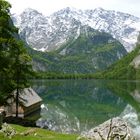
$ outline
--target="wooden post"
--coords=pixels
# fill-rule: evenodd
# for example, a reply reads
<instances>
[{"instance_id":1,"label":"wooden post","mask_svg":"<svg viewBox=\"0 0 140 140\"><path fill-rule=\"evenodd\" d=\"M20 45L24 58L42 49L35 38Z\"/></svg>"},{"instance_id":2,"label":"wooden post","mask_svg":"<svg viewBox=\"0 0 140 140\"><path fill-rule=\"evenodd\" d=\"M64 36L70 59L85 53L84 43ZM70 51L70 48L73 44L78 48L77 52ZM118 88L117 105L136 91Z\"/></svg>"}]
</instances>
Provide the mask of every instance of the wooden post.
<instances>
[{"instance_id":1,"label":"wooden post","mask_svg":"<svg viewBox=\"0 0 140 140\"><path fill-rule=\"evenodd\" d=\"M3 112L0 111L0 130L2 128L3 120Z\"/></svg>"},{"instance_id":2,"label":"wooden post","mask_svg":"<svg viewBox=\"0 0 140 140\"><path fill-rule=\"evenodd\" d=\"M16 99L16 116L18 119L18 112L19 100L19 89L17 85Z\"/></svg>"}]
</instances>

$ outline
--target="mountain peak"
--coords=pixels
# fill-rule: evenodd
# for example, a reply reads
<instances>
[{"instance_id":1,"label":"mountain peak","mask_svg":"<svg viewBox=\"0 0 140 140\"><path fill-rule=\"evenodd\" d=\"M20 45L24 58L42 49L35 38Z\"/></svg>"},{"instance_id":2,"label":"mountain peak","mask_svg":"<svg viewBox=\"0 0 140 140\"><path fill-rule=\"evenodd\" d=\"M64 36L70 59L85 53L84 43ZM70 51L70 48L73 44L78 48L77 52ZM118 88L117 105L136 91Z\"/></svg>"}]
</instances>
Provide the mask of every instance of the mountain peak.
<instances>
[{"instance_id":1,"label":"mountain peak","mask_svg":"<svg viewBox=\"0 0 140 140\"><path fill-rule=\"evenodd\" d=\"M63 9L66 11L77 11L77 9L73 7L67 7Z\"/></svg>"},{"instance_id":2,"label":"mountain peak","mask_svg":"<svg viewBox=\"0 0 140 140\"><path fill-rule=\"evenodd\" d=\"M104 9L100 7L93 10L82 10L76 9L72 7L67 7L65 8L60 10L56 12L47 18L40 13L36 10L29 8L24 11L20 16L21 21L19 25L20 30L22 35L26 35L26 41L36 49L46 50L49 51L54 49L58 49L61 44L65 42L68 38L70 38L75 35L76 38L79 34L81 28L79 27L86 25L92 28L97 30L102 31L109 33L115 38L121 42L125 47L127 51L132 51L137 41L137 37L139 33L140 29L140 18L124 13L108 10L104 10Z\"/></svg>"},{"instance_id":3,"label":"mountain peak","mask_svg":"<svg viewBox=\"0 0 140 140\"><path fill-rule=\"evenodd\" d=\"M93 10L97 11L107 11L101 7L98 7Z\"/></svg>"},{"instance_id":4,"label":"mountain peak","mask_svg":"<svg viewBox=\"0 0 140 140\"><path fill-rule=\"evenodd\" d=\"M61 9L58 11L52 14L53 15L59 15L66 14L64 15L68 14L66 15L73 14L74 15L80 11L80 10L73 7L67 7L62 9Z\"/></svg>"},{"instance_id":5,"label":"mountain peak","mask_svg":"<svg viewBox=\"0 0 140 140\"><path fill-rule=\"evenodd\" d=\"M30 8L27 8L23 11L24 12L20 14L28 14L36 16L37 15L41 15L43 14L34 9Z\"/></svg>"}]
</instances>

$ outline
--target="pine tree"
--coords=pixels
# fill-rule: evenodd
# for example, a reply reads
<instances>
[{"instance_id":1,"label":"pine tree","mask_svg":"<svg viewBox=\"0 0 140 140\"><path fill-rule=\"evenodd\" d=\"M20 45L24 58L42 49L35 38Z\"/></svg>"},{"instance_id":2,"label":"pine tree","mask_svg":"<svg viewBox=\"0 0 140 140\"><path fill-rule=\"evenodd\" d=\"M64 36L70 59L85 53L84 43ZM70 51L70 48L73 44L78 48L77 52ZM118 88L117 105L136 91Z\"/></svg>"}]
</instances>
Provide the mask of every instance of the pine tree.
<instances>
[{"instance_id":1,"label":"pine tree","mask_svg":"<svg viewBox=\"0 0 140 140\"><path fill-rule=\"evenodd\" d=\"M8 103L6 102L8 98L15 97L15 95L12 94L12 91L17 90L16 94L16 115L18 118L18 114L19 94L19 90L20 90L28 86L29 86L28 79L31 73L32 73L31 58L28 54L24 46L24 43L19 39L18 34L18 29L14 26L12 21L10 17L10 13L9 13L11 6L9 3L4 0L0 0L0 83L1 81L0 90L0 104L2 105Z\"/></svg>"},{"instance_id":2,"label":"pine tree","mask_svg":"<svg viewBox=\"0 0 140 140\"><path fill-rule=\"evenodd\" d=\"M19 91L25 87L28 87L29 86L28 79L29 77L32 73L32 67L30 61L31 63L31 59L30 57L27 53L23 43L22 41L13 40L9 40L11 41L10 44L11 44L10 49L10 56L11 60L10 65L11 63L11 68L9 70L11 71L12 75L11 79L13 79L13 81L12 81L15 86L13 87L16 88L17 92L16 93L16 117L18 117L18 108L19 100L18 102L19 96Z\"/></svg>"}]
</instances>

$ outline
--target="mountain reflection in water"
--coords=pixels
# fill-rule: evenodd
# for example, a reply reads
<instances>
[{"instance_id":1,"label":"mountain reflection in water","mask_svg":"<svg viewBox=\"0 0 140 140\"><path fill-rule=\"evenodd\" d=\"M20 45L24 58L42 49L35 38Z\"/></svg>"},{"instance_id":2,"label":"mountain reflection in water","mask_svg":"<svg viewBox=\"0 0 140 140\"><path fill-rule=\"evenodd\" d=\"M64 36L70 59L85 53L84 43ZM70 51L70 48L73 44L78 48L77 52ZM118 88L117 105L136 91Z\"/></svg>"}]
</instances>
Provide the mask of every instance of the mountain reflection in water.
<instances>
[{"instance_id":1,"label":"mountain reflection in water","mask_svg":"<svg viewBox=\"0 0 140 140\"><path fill-rule=\"evenodd\" d=\"M44 80L32 81L32 88L42 97L43 101L41 113L41 118L37 121L37 125L41 127L60 132L67 133L79 133L83 131L86 131L96 126L113 117L119 116L123 118L134 128L135 132L138 132L140 124L140 116L139 118L140 110L140 82L136 81L128 81L94 80Z\"/></svg>"}]
</instances>

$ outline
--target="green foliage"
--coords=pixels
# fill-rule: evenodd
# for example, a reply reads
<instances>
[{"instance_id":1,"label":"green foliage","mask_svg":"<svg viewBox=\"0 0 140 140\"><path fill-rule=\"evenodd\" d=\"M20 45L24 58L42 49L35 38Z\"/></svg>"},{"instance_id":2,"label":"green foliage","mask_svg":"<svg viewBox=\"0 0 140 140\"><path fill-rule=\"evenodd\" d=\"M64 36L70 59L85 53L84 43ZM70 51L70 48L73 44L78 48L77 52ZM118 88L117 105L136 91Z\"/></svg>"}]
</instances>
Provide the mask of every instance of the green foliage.
<instances>
[{"instance_id":1,"label":"green foliage","mask_svg":"<svg viewBox=\"0 0 140 140\"><path fill-rule=\"evenodd\" d=\"M0 15L4 15L5 14L6 16L8 12L9 14L9 8L10 10L11 6L8 2L4 0L0 0L0 13L1 11Z\"/></svg>"},{"instance_id":2,"label":"green foliage","mask_svg":"<svg viewBox=\"0 0 140 140\"><path fill-rule=\"evenodd\" d=\"M99 78L112 79L140 79L139 73L140 75L140 69L138 68L136 68L131 64L134 58L136 58L139 54L140 50L140 46L138 43L136 47L132 52L129 53L120 60L115 63L108 68L108 69L103 72L99 72L94 75L93 77Z\"/></svg>"},{"instance_id":3,"label":"green foliage","mask_svg":"<svg viewBox=\"0 0 140 140\"><path fill-rule=\"evenodd\" d=\"M43 71L43 72L60 74L73 74L73 76L80 74L91 74L96 72L97 71L106 69L106 68L119 59L118 56L118 51L122 56L126 54L126 51L122 45L110 35L106 33L101 32L88 28L87 29L86 33L85 31L81 32L81 33L78 38L74 38L74 37L69 40L64 44L57 50L56 51L43 53L44 52L37 52L33 50L29 49L29 53L32 55L34 64L34 68L39 72ZM63 77L67 77L66 75Z\"/></svg>"},{"instance_id":4,"label":"green foliage","mask_svg":"<svg viewBox=\"0 0 140 140\"><path fill-rule=\"evenodd\" d=\"M12 96L11 92L17 88L21 89L27 86L28 86L28 84L27 79L32 72L31 59L29 55L28 55L23 43L19 38L18 35L18 29L14 26L10 17L9 8L10 10L11 5L7 2L4 0L0 0L0 61L0 83L1 81L0 90L0 95L1 97L0 104L5 104L8 98L9 98Z\"/></svg>"}]
</instances>

